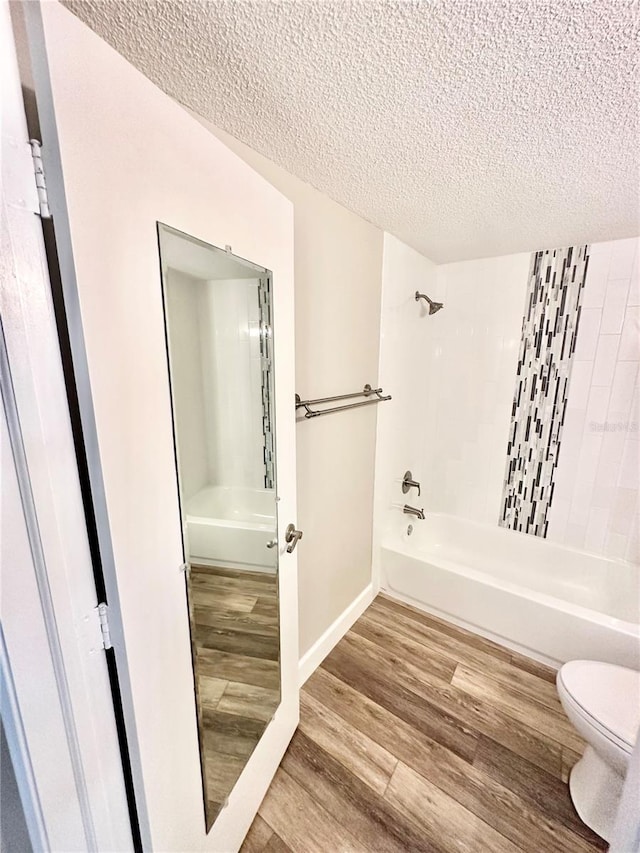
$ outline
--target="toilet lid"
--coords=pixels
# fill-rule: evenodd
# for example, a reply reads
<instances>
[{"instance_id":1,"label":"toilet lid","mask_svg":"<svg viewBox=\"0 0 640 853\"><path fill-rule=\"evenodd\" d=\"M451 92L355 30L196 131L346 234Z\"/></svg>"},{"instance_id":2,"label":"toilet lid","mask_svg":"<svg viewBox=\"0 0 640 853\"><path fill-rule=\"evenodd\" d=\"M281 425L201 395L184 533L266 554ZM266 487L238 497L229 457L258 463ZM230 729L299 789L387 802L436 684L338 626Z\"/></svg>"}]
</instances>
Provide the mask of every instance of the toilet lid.
<instances>
[{"instance_id":1,"label":"toilet lid","mask_svg":"<svg viewBox=\"0 0 640 853\"><path fill-rule=\"evenodd\" d=\"M640 724L640 672L624 667L601 662L576 660L566 663L561 667L560 677L567 692L588 718L604 733L609 733L627 745L630 752L635 744Z\"/></svg>"}]
</instances>

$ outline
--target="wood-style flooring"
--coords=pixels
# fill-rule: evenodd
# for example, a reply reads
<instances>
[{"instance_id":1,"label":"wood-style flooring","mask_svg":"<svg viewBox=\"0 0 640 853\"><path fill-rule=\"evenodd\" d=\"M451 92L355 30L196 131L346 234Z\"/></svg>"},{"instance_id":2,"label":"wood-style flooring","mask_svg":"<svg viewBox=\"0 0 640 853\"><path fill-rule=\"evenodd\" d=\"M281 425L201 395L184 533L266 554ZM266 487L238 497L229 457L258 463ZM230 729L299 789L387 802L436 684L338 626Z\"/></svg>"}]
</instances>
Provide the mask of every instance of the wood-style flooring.
<instances>
[{"instance_id":1,"label":"wood-style flooring","mask_svg":"<svg viewBox=\"0 0 640 853\"><path fill-rule=\"evenodd\" d=\"M521 851L536 853L606 850L606 844L580 821L571 802L565 780L585 746L563 714L555 689L555 671L489 641L380 595L305 684L301 696L301 722L243 845L242 853L328 853L426 851L433 853L503 853Z\"/></svg>"},{"instance_id":2,"label":"wood-style flooring","mask_svg":"<svg viewBox=\"0 0 640 853\"><path fill-rule=\"evenodd\" d=\"M279 644L277 577L273 574L192 565L189 576L189 593L201 754L207 827L213 823L280 702Z\"/></svg>"}]
</instances>

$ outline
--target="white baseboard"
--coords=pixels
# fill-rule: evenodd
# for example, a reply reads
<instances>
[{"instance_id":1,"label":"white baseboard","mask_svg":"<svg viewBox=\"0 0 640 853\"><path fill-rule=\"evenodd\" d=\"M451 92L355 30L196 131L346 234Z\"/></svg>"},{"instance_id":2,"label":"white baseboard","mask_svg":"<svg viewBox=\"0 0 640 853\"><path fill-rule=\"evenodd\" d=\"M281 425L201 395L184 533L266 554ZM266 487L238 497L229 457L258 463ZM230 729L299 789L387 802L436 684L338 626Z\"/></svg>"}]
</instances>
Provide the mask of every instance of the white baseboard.
<instances>
[{"instance_id":1,"label":"white baseboard","mask_svg":"<svg viewBox=\"0 0 640 853\"><path fill-rule=\"evenodd\" d=\"M299 661L299 682L300 688L310 676L371 603L376 595L371 582L328 628Z\"/></svg>"}]
</instances>

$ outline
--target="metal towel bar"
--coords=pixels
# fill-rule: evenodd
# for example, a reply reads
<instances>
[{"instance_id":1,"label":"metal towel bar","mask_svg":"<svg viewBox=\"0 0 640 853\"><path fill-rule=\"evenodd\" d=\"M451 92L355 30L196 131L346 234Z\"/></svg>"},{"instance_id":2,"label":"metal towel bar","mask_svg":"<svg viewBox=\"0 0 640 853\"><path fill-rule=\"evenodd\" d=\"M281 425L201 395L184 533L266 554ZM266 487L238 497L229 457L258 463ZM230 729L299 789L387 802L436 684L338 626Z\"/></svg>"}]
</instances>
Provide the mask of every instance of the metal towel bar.
<instances>
[{"instance_id":1,"label":"metal towel bar","mask_svg":"<svg viewBox=\"0 0 640 853\"><path fill-rule=\"evenodd\" d=\"M305 408L305 413L304 417L308 419L326 414L332 413L374 404L380 402L393 399L390 395L383 395L382 388L372 389L368 383L362 391L353 393L302 401L297 393L295 399L296 410L300 408ZM369 399L355 403L318 410L310 409L311 406L360 397L360 396L373 397L373 399Z\"/></svg>"}]
</instances>

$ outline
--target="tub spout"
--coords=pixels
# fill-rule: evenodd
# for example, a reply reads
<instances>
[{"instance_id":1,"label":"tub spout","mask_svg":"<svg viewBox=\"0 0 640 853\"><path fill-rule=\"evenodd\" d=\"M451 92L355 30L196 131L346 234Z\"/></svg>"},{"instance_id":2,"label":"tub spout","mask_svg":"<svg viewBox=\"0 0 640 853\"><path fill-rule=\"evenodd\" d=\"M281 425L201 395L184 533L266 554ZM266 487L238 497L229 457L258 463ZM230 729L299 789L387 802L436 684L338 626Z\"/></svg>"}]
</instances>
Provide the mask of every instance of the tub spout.
<instances>
[{"instance_id":1,"label":"tub spout","mask_svg":"<svg viewBox=\"0 0 640 853\"><path fill-rule=\"evenodd\" d=\"M408 505L404 505L403 509L403 513L411 515L421 520L425 519L424 509L418 509Z\"/></svg>"}]
</instances>

